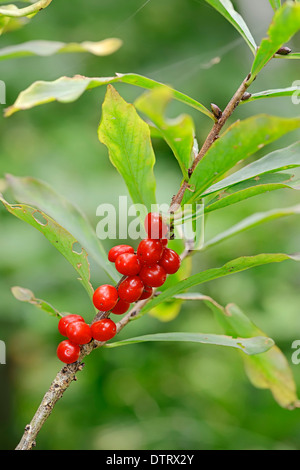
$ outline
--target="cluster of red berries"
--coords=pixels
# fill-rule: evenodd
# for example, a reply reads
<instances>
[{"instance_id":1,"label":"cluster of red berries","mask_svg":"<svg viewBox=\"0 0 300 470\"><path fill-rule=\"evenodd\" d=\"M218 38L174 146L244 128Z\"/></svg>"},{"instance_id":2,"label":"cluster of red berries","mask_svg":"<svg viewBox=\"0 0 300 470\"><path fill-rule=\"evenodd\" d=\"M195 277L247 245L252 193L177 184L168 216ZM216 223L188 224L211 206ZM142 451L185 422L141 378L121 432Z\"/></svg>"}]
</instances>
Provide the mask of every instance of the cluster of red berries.
<instances>
[{"instance_id":1,"label":"cluster of red berries","mask_svg":"<svg viewBox=\"0 0 300 470\"><path fill-rule=\"evenodd\" d=\"M60 360L65 363L68 364L72 363L78 360L80 353L80 346L88 343L93 339L100 341L107 341L115 336L116 332L116 324L110 319L106 318L95 322L90 325L86 323L82 316L74 314L70 314L61 318L58 324L58 331L64 336L68 338L59 343L57 350L57 355Z\"/></svg>"},{"instance_id":2,"label":"cluster of red berries","mask_svg":"<svg viewBox=\"0 0 300 470\"><path fill-rule=\"evenodd\" d=\"M168 274L173 274L177 272L180 266L181 260L179 256L174 250L167 248L168 239L166 237L169 228L163 221L160 214L149 213L145 220L145 229L148 237L140 242L135 254L134 248L128 245L118 245L112 248L108 254L109 261L115 263L116 270L124 276L118 287L106 284L98 287L95 291L93 297L94 306L101 312L111 312L118 315L124 314L129 308L131 303L151 297L153 293L153 289L162 286L166 280ZM80 353L80 346L88 343L93 339L100 341L106 341L114 337L116 333L116 325L110 318L105 318L88 325L80 315L67 315L60 319L58 326L59 332L64 336L68 338L59 344L57 350L57 356L63 362L69 364L78 360Z\"/></svg>"},{"instance_id":3,"label":"cluster of red berries","mask_svg":"<svg viewBox=\"0 0 300 470\"><path fill-rule=\"evenodd\" d=\"M154 213L150 213L146 216L145 223L145 228L148 238L142 240L139 244L136 253L131 245L119 245L115 246L109 251L108 256L109 261L114 262L117 271L125 277L120 283L118 287L106 284L100 286L95 290L93 298L93 303L98 310L105 312L110 311L115 314L124 314L129 308L131 303L151 297L154 288L162 286L166 280L168 274L173 274L177 272L180 266L181 261L179 256L174 250L167 248L168 239L166 237L168 231L168 227L164 222L160 214Z\"/></svg>"}]
</instances>

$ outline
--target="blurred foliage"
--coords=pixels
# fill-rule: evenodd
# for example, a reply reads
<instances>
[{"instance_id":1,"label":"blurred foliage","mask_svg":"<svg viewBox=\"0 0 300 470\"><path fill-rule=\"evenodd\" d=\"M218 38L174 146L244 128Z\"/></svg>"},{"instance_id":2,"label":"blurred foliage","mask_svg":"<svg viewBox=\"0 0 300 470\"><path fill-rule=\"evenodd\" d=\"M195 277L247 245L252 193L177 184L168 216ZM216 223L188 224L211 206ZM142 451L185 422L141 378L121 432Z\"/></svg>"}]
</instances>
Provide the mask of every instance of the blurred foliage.
<instances>
[{"instance_id":1,"label":"blurred foliage","mask_svg":"<svg viewBox=\"0 0 300 470\"><path fill-rule=\"evenodd\" d=\"M58 404L38 437L38 449L298 449L300 436L299 411L287 411L277 406L269 392L255 389L247 380L238 354L215 346L179 344L145 343L119 349L98 350L86 359L86 366ZM74 54L44 58L31 57L11 60L2 64L1 75L7 86L7 105L11 105L19 92L38 79L52 80L64 75L110 76L116 72L136 72L169 84L209 106L212 101L223 108L251 67L251 54L243 40L227 21L202 0L128 1L95 0L73 1L71 5L55 1L23 27L1 36L1 47L37 39L65 41L95 41L117 36L125 42L120 50L108 57L96 57L86 54ZM33 290L38 297L47 300L59 310L82 314L90 321L93 311L71 267L41 235L0 208L0 295L0 337L7 345L7 365L0 365L0 448L14 448L60 366L55 353L60 338L56 326L56 319L14 299L9 288L19 285ZM8 119L1 117L0 178L6 173L43 179L86 212L93 225L97 225L96 208L102 202L118 203L118 196L127 194L125 185L109 161L106 148L98 142L97 131L105 91L105 87L87 92L79 101L66 105L54 103L18 114ZM277 343L286 354L300 388L300 368L291 363L292 341L300 339L299 294L300 273L298 264L288 261L279 265L268 265L203 285L201 291L223 304L236 302L261 329ZM232 258L264 252L299 252L300 216L293 216L252 230L194 257L193 271L219 266ZM169 324L147 315L128 326L120 335L120 339L150 333L176 331L221 332L204 303L191 302L183 304L180 315ZM298 204L299 193L284 190L260 196L208 216L206 223L206 239L257 211ZM179 186L180 176L177 163L164 143L155 140L154 145L157 161L155 168L159 202L168 202ZM291 86L299 77L296 62L279 60L268 65L251 87L252 91ZM272 10L268 0L236 1L258 43L263 36L272 16ZM233 119L247 117L259 112L291 117L300 113L288 97L250 103L238 109ZM206 117L178 103L172 103L168 108L169 117L188 111L194 119L199 143L204 139L212 124ZM119 83L116 88L126 100L133 102L140 92L132 87ZM92 282L94 286L108 280L99 268L92 264ZM294 133L267 147L269 151L292 143L296 138ZM299 36L291 44L293 50L300 50ZM108 250L115 242L111 240L103 242Z\"/></svg>"}]
</instances>

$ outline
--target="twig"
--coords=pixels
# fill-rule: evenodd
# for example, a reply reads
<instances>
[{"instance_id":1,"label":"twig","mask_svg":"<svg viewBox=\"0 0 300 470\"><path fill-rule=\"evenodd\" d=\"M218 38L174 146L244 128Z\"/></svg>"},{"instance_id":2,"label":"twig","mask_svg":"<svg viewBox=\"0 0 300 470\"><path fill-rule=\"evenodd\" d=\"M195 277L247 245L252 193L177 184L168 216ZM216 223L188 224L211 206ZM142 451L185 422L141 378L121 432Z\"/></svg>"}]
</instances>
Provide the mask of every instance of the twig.
<instances>
[{"instance_id":1,"label":"twig","mask_svg":"<svg viewBox=\"0 0 300 470\"><path fill-rule=\"evenodd\" d=\"M72 364L64 366L58 373L51 385L49 389L44 396L41 403L32 420L26 427L20 442L15 450L31 450L35 445L35 440L37 435L45 422L50 415L55 405L65 392L72 382L76 380L76 375L84 366L82 360L95 349L105 345L105 342L100 342L92 340L89 344L82 346L81 353L78 361ZM191 176L196 167L218 136L220 131L226 122L240 102L248 87L247 82L251 76L248 76L243 82L236 92L215 124L207 137L201 149L195 159L192 166L189 171L189 175ZM152 297L136 303L133 308L116 324L117 334L136 316L142 308L156 293L154 288ZM176 196L174 196L171 202L169 212L171 212L180 205L184 195L185 190L189 188L189 183L184 180ZM193 245L192 241L186 241L184 252L180 255L182 260L193 253ZM98 321L99 319L108 317L110 312L101 312L99 311L92 322Z\"/></svg>"}]
</instances>

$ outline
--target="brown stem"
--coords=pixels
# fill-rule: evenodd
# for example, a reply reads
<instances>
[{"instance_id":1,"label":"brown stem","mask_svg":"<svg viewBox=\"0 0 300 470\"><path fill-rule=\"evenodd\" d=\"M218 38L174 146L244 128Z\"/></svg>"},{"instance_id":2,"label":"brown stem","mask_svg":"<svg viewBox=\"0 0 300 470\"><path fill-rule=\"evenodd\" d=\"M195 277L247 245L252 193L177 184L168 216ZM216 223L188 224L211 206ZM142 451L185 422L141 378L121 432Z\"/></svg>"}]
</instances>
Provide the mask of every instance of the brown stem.
<instances>
[{"instance_id":1,"label":"brown stem","mask_svg":"<svg viewBox=\"0 0 300 470\"><path fill-rule=\"evenodd\" d=\"M203 145L198 154L195 158L191 167L189 170L189 178L192 175L196 167L213 144L218 137L221 130L240 102L249 85L248 86L248 82L250 78L250 73L242 83L234 95L229 102L218 120L214 125L207 137ZM177 194L173 198L171 204L171 208L179 207L181 203L186 190L190 188L188 181L184 181L181 186Z\"/></svg>"},{"instance_id":2,"label":"brown stem","mask_svg":"<svg viewBox=\"0 0 300 470\"><path fill-rule=\"evenodd\" d=\"M20 442L15 450L31 450L35 445L35 440L44 423L50 415L55 405L69 387L72 382L76 380L76 373L83 369L83 365L82 360L95 349L102 346L106 343L93 340L88 344L81 347L81 354L78 361L72 364L64 366L57 374L49 389L44 396L41 403L32 420L26 427ZM196 167L218 136L220 131L239 103L248 87L247 82L251 76L248 76L243 82L228 104L220 117L213 127L206 139L201 149L195 159L192 166L189 171L189 176L191 176ZM139 312L141 309L151 298L136 303L132 309L117 323L117 333L123 329ZM186 190L189 189L189 183L184 180L177 194L172 199L169 211L171 212L180 205ZM184 251L181 256L181 260L190 255L193 251L193 247L190 241L187 241ZM110 312L101 312L99 311L92 322L94 322L102 318L106 318Z\"/></svg>"}]
</instances>

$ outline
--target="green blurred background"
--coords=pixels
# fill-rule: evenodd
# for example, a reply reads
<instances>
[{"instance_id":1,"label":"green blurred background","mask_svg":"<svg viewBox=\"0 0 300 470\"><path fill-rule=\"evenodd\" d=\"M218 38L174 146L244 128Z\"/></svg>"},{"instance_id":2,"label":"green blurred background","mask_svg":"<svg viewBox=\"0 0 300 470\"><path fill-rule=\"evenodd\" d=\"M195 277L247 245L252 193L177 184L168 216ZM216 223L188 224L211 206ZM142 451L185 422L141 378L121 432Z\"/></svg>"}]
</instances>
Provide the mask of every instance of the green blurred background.
<instances>
[{"instance_id":1,"label":"green blurred background","mask_svg":"<svg viewBox=\"0 0 300 470\"><path fill-rule=\"evenodd\" d=\"M279 407L269 392L255 389L245 375L240 358L236 351L213 346L180 344L146 343L113 350L98 350L85 360L86 366L61 400L38 436L37 449L298 449L300 436L299 411L288 411ZM70 2L53 0L52 4L22 28L1 37L1 47L36 39L44 39L68 42L120 37L124 46L113 55L101 58L86 54L67 54L45 58L23 58L2 62L0 78L7 84L7 105L12 104L19 92L38 79L52 80L64 75L110 76L117 72L135 72L169 84L197 99L207 106L213 101L223 108L251 67L251 52L231 25L202 0L126 0L74 0ZM78 282L72 268L41 234L4 211L0 207L0 337L7 346L7 365L0 365L0 449L11 449L15 447L61 364L56 357L56 347L60 340L55 319L11 297L10 287L17 285L33 290L37 297L47 300L60 310L83 314L90 321L92 312L87 295ZM104 86L86 93L77 101L67 105L54 103L19 113L7 119L1 117L0 178L6 173L41 178L80 207L97 227L96 207L103 202L117 203L119 195L128 194L121 178L109 162L106 149L96 138L105 90ZM296 263L286 263L265 266L203 285L200 291L213 297L223 305L234 302L283 349L293 371L296 383L300 388L300 367L291 363L292 341L300 338L299 299L300 266ZM265 252L299 252L299 217L295 216L261 226L194 257L193 272L218 266L235 257ZM168 324L148 315L131 324L119 334L121 338L156 332L183 331L223 333L203 303L190 302L184 305L179 316ZM299 203L299 193L282 190L258 197L209 216L206 221L206 239L255 212ZM180 184L180 172L174 157L164 143L155 140L157 191L159 202L168 202ZM295 61L279 60L270 63L254 83L251 91L290 86L299 78L299 68ZM267 0L234 2L244 16L257 41L262 38L272 17L272 10ZM287 97L245 105L236 111L235 118L242 118L261 112L294 117L300 110ZM199 143L203 141L211 125L208 118L180 104L173 103L169 109L170 118L186 111L194 117ZM141 91L119 83L116 88L125 99L132 102ZM105 274L92 265L92 282L94 287L108 280ZM268 147L268 151L292 143L298 136L293 133ZM294 50L300 49L299 36L291 43ZM212 66L211 59L220 56L219 64ZM105 241L108 250L113 242Z\"/></svg>"}]
</instances>

